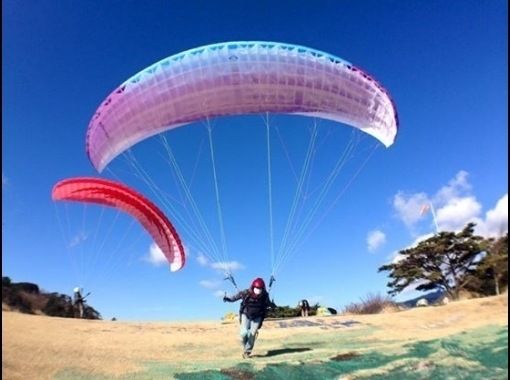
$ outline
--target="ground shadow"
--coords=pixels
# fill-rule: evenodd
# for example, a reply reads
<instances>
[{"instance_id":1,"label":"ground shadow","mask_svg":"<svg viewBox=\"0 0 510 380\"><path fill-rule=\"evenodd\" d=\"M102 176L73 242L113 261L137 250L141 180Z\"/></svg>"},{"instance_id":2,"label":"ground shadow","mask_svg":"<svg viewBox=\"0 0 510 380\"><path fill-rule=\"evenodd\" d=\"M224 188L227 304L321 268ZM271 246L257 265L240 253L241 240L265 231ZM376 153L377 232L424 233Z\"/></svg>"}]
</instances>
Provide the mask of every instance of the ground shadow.
<instances>
[{"instance_id":1,"label":"ground shadow","mask_svg":"<svg viewBox=\"0 0 510 380\"><path fill-rule=\"evenodd\" d=\"M328 323L322 319L313 320L301 319L293 319L291 320L281 321L277 321L277 326L281 328L302 327L319 327L325 329L329 329L348 328L361 323L357 321L352 320L342 321L335 320Z\"/></svg>"},{"instance_id":2,"label":"ground shadow","mask_svg":"<svg viewBox=\"0 0 510 380\"><path fill-rule=\"evenodd\" d=\"M310 351L313 349L304 347L302 348L289 348L272 350L268 350L266 354L267 355L261 355L259 356L269 357L286 354L292 353L296 353Z\"/></svg>"}]
</instances>

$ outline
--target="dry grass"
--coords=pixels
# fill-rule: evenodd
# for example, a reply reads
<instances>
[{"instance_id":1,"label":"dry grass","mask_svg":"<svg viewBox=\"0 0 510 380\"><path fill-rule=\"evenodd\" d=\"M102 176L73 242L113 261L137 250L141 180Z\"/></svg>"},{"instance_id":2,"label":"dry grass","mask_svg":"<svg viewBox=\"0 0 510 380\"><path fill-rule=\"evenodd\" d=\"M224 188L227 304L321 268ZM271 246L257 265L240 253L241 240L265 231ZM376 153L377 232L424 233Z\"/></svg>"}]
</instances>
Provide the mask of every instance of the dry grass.
<instances>
[{"instance_id":1,"label":"dry grass","mask_svg":"<svg viewBox=\"0 0 510 380\"><path fill-rule=\"evenodd\" d=\"M384 296L380 294L370 294L366 296L366 298L362 299L358 302L347 305L343 310L343 314L377 314L382 312L386 312L399 309L397 304L393 300L387 296Z\"/></svg>"},{"instance_id":2,"label":"dry grass","mask_svg":"<svg viewBox=\"0 0 510 380\"><path fill-rule=\"evenodd\" d=\"M135 323L70 319L21 314L16 312L2 311L2 374L4 379L51 379L61 370L72 369L91 374L100 374L110 377L142 370L146 362L164 362L183 369L198 368L225 368L240 361L237 324L223 324L219 321L195 323ZM283 343L299 336L311 343L323 334L344 334L347 329L334 329L335 323L352 319L361 322L348 330L372 327L360 339L384 342L398 339L408 341L439 338L486 325L507 325L508 311L508 295L503 296L461 301L444 306L415 309L389 314L321 317L309 317L309 321L320 321L324 327L309 327L279 328L278 321L266 321L256 348L258 353L281 348ZM303 353L308 360L322 360L339 353L322 349ZM256 358L258 364L285 360L284 356Z\"/></svg>"}]
</instances>

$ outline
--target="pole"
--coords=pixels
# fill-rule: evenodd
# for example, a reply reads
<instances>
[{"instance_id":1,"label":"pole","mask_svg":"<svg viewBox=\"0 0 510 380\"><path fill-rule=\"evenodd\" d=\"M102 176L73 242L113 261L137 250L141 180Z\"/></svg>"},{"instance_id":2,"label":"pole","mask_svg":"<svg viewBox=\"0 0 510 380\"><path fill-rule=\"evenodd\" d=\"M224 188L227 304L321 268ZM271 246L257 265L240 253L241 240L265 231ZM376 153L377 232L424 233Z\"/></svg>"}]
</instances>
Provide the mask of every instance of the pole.
<instances>
[{"instance_id":1,"label":"pole","mask_svg":"<svg viewBox=\"0 0 510 380\"><path fill-rule=\"evenodd\" d=\"M436 230L436 233L439 233L439 229L436 216L435 210L432 204L432 202L429 202L429 204L431 212L435 226Z\"/></svg>"}]
</instances>

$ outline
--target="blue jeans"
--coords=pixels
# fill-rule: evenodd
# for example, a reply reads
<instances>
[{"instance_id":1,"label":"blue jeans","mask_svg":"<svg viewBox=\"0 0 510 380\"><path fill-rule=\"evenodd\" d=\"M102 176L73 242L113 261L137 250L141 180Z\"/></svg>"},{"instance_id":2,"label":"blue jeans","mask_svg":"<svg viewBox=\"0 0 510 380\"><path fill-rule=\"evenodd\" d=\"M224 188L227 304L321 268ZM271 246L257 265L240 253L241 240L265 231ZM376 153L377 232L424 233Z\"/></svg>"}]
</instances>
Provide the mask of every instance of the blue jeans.
<instances>
[{"instance_id":1,"label":"blue jeans","mask_svg":"<svg viewBox=\"0 0 510 380\"><path fill-rule=\"evenodd\" d=\"M258 330L262 321L261 317L250 319L243 313L241 316L240 334L242 347L243 345L244 352L249 353L252 351L255 341Z\"/></svg>"}]
</instances>

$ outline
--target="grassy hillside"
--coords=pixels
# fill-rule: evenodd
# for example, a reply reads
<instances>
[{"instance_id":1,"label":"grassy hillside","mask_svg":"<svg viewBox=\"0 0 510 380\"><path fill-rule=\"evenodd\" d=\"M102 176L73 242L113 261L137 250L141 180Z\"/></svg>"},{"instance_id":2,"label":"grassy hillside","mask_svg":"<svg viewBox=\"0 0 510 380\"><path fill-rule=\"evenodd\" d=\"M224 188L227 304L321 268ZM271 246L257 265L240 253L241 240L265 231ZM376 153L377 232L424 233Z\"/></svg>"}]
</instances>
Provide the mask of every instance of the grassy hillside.
<instances>
[{"instance_id":1,"label":"grassy hillside","mask_svg":"<svg viewBox=\"0 0 510 380\"><path fill-rule=\"evenodd\" d=\"M216 322L186 323L135 323L57 318L3 311L2 372L5 379L301 379L425 379L435 378L506 379L508 367L508 299L506 295L454 302L447 305L372 315L343 315L266 321L260 333L252 359L242 360L238 339L238 324Z\"/></svg>"}]
</instances>

